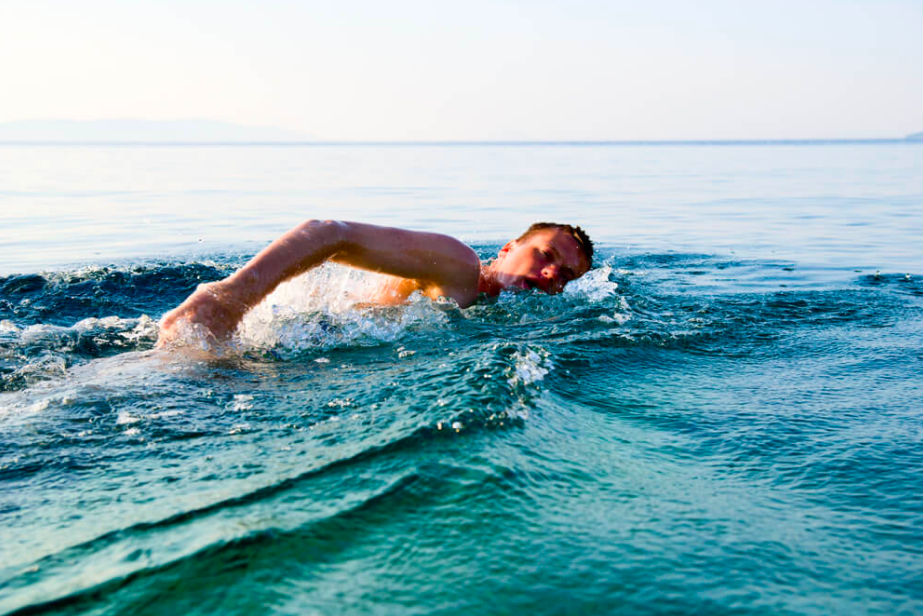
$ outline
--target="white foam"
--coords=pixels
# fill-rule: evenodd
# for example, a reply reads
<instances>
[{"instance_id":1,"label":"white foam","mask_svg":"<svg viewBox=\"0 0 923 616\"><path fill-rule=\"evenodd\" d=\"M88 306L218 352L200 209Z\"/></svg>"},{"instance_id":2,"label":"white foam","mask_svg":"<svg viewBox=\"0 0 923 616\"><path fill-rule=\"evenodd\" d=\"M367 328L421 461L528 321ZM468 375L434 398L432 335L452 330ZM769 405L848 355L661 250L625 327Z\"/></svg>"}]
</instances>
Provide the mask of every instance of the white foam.
<instances>
[{"instance_id":1,"label":"white foam","mask_svg":"<svg viewBox=\"0 0 923 616\"><path fill-rule=\"evenodd\" d=\"M536 349L528 347L520 351L515 352L512 356L515 362L509 380L512 385L522 384L523 385L530 385L542 380L550 371L552 366L549 355L544 349Z\"/></svg>"},{"instance_id":2,"label":"white foam","mask_svg":"<svg viewBox=\"0 0 923 616\"><path fill-rule=\"evenodd\" d=\"M632 316L630 307L624 297L619 297L619 306L620 310L613 313L611 316L604 314L598 317L600 321L608 323L614 323L618 325L622 325L631 320Z\"/></svg>"},{"instance_id":3,"label":"white foam","mask_svg":"<svg viewBox=\"0 0 923 616\"><path fill-rule=\"evenodd\" d=\"M0 332L18 333L22 341L31 344L51 343L73 337L75 334L79 336L96 336L104 334L114 334L118 337L108 339L111 344L131 345L144 338L152 339L156 338L158 331L158 324L145 314L138 318L125 318L113 316L98 318L89 318L79 321L71 326L60 326L45 324L33 324L21 330L11 323L9 328L3 329L0 322Z\"/></svg>"},{"instance_id":4,"label":"white foam","mask_svg":"<svg viewBox=\"0 0 923 616\"><path fill-rule=\"evenodd\" d=\"M249 423L242 423L233 425L231 429L229 430L228 434L233 435L247 432L251 430L251 427Z\"/></svg>"},{"instance_id":5,"label":"white foam","mask_svg":"<svg viewBox=\"0 0 923 616\"><path fill-rule=\"evenodd\" d=\"M230 409L235 412L250 410L253 408L252 402L255 396L243 394L238 394L233 397L230 405Z\"/></svg>"},{"instance_id":6,"label":"white foam","mask_svg":"<svg viewBox=\"0 0 923 616\"><path fill-rule=\"evenodd\" d=\"M140 422L142 418L132 415L125 411L120 411L117 416L116 425L128 425Z\"/></svg>"},{"instance_id":7,"label":"white foam","mask_svg":"<svg viewBox=\"0 0 923 616\"><path fill-rule=\"evenodd\" d=\"M610 266L605 265L589 271L581 277L567 284L564 291L564 295L580 297L594 303L601 302L617 293L618 283L608 280L613 271Z\"/></svg>"}]
</instances>

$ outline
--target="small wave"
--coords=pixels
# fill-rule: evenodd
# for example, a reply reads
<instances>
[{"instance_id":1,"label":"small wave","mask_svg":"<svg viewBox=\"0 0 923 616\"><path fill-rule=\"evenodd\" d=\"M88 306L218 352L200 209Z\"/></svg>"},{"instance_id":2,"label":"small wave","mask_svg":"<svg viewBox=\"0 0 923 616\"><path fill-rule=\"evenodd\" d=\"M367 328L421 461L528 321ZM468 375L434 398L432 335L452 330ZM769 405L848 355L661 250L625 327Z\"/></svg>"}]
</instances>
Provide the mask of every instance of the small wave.
<instances>
[{"instance_id":1,"label":"small wave","mask_svg":"<svg viewBox=\"0 0 923 616\"><path fill-rule=\"evenodd\" d=\"M39 381L62 376L68 367L75 363L153 346L158 332L157 324L149 317L144 315L137 318L104 317L84 319L68 327L45 324L37 324L20 327L7 320L0 322L0 392L18 389Z\"/></svg>"},{"instance_id":2,"label":"small wave","mask_svg":"<svg viewBox=\"0 0 923 616\"><path fill-rule=\"evenodd\" d=\"M139 575L157 573L175 563L206 558L211 551L239 541L249 541L266 533L288 533L347 516L355 509L369 506L416 480L416 474L384 462L390 458L428 450L432 429L417 427L354 447L344 447L339 456L319 456L305 468L292 465L288 472L261 481L241 482L235 490L213 493L203 503L188 497L176 511L150 519L113 519L104 524L109 530L63 547L59 546L34 560L17 563L18 571L5 571L13 576L0 581L0 585L18 590L16 595L0 595L0 605L6 608L52 611L102 587L112 590ZM238 434L249 429L241 424L232 427L231 434ZM127 556L141 552L145 557L138 559ZM270 508L277 513L267 517L264 512ZM376 469L374 473L360 471L369 468ZM85 567L90 560L95 566Z\"/></svg>"},{"instance_id":3,"label":"small wave","mask_svg":"<svg viewBox=\"0 0 923 616\"><path fill-rule=\"evenodd\" d=\"M909 273L898 274L890 273L883 273L879 271L872 275L866 275L859 277L857 281L859 285L867 287L881 287L890 289L899 294L919 297L923 297L923 276Z\"/></svg>"},{"instance_id":4,"label":"small wave","mask_svg":"<svg viewBox=\"0 0 923 616\"><path fill-rule=\"evenodd\" d=\"M599 303L617 294L618 283L610 279L614 273L612 266L604 265L604 266L591 270L578 279L569 283L565 288L564 294L569 297L583 299L592 303Z\"/></svg>"},{"instance_id":5,"label":"small wave","mask_svg":"<svg viewBox=\"0 0 923 616\"><path fill-rule=\"evenodd\" d=\"M21 326L36 324L48 324L67 326L89 317L102 318L113 316L125 318L137 317L143 314L159 314L175 306L199 284L221 279L233 270L233 266L213 263L174 263L170 262L128 266L92 267L0 278L0 320L10 320Z\"/></svg>"}]
</instances>

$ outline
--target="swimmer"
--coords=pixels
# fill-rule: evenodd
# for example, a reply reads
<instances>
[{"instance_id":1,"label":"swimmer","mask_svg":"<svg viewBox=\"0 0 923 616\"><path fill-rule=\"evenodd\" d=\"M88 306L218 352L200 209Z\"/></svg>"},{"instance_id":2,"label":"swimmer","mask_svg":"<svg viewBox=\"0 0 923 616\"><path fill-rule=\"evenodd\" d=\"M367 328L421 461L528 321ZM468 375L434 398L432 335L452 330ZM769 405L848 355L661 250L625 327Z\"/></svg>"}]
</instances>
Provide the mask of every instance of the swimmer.
<instances>
[{"instance_id":1,"label":"swimmer","mask_svg":"<svg viewBox=\"0 0 923 616\"><path fill-rule=\"evenodd\" d=\"M451 236L352 222L308 220L282 235L239 270L224 280L202 285L181 304L162 319L158 346L178 337L178 323L185 322L201 325L220 341L229 338L245 315L281 283L327 261L391 275L396 278L370 301L388 304L402 301L417 291L433 299L444 297L452 299L462 308L472 305L480 295L495 296L506 288L537 289L549 294L560 293L569 281L579 278L590 269L593 251L592 242L580 227L546 222L535 223L516 239L506 243L492 261L482 263L472 248Z\"/></svg>"}]
</instances>

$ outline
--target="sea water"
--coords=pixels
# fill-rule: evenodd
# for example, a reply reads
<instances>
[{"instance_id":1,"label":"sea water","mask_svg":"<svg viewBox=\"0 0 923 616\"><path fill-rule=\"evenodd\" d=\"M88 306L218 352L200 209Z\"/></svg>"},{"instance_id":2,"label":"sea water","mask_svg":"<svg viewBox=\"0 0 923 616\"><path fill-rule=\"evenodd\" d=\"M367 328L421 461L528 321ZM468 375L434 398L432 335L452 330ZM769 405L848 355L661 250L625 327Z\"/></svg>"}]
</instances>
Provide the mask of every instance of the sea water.
<instances>
[{"instance_id":1,"label":"sea water","mask_svg":"<svg viewBox=\"0 0 923 616\"><path fill-rule=\"evenodd\" d=\"M109 614L859 614L915 614L923 604L923 142L845 143L551 144L436 144L0 146L0 613ZM242 323L233 350L218 357L154 350L158 319L202 283L226 277L274 237L310 217L349 219L450 233L472 244L485 260L535 219L582 224L598 244L594 270L559 296L512 292L467 308L415 296L404 306L374 308L356 298L380 281L375 275L327 265L283 285Z\"/></svg>"}]
</instances>

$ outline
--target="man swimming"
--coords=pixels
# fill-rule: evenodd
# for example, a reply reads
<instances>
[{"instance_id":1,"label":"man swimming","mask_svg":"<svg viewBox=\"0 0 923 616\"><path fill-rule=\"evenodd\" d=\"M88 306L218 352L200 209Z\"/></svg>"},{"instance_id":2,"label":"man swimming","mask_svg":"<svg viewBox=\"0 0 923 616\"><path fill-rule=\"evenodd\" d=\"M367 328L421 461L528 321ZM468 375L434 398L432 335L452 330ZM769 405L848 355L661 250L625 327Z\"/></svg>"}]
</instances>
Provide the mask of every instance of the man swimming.
<instances>
[{"instance_id":1,"label":"man swimming","mask_svg":"<svg viewBox=\"0 0 923 616\"><path fill-rule=\"evenodd\" d=\"M592 241L580 227L554 223L534 223L520 237L503 245L495 259L483 264L472 248L450 236L352 222L308 220L285 233L228 278L201 286L181 304L162 319L158 346L179 337L179 323L198 324L220 340L229 338L246 313L258 304L281 283L327 261L395 276L371 301L385 304L398 303L417 291L433 299L443 296L454 300L463 308L472 305L481 293L494 297L506 288L537 289L550 294L560 293L568 282L581 276L590 269L593 251Z\"/></svg>"}]
</instances>

